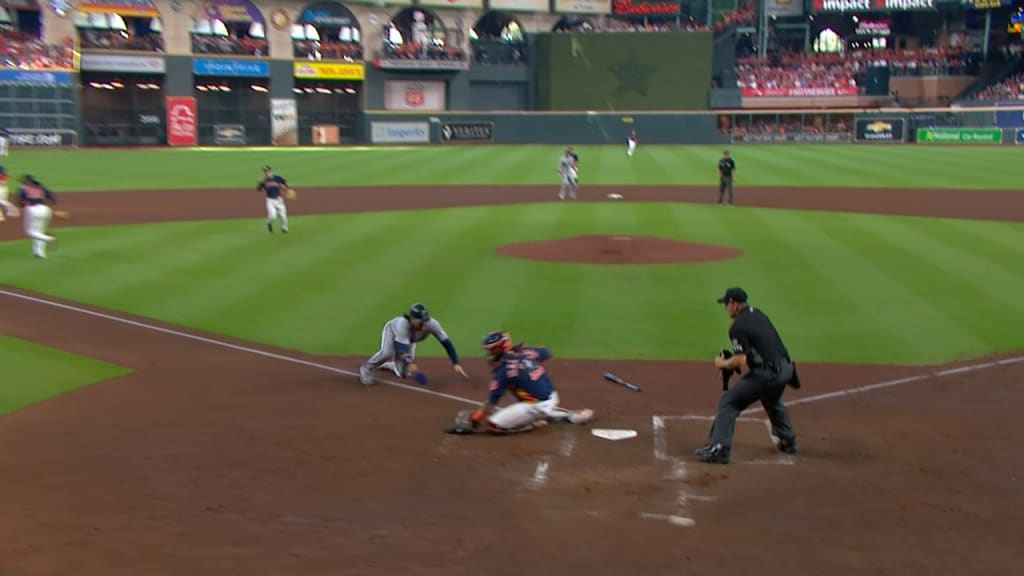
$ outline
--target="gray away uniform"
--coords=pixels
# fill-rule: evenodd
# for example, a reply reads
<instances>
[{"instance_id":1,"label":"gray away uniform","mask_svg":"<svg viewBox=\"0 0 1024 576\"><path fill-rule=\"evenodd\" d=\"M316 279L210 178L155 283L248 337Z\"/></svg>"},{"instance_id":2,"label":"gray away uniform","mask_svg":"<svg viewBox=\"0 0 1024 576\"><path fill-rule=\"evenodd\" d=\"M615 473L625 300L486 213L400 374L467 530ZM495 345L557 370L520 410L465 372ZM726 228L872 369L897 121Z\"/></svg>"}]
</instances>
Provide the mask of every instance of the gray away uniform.
<instances>
[{"instance_id":1,"label":"gray away uniform","mask_svg":"<svg viewBox=\"0 0 1024 576\"><path fill-rule=\"evenodd\" d=\"M385 363L394 363L393 369L397 375L403 376L406 366L414 360L416 343L425 340L428 336L433 335L443 344L449 341L449 337L439 322L433 318L423 323L419 330L413 329L409 318L403 315L394 318L386 323L382 330L380 350L365 363L363 368L367 370L373 370ZM404 361L398 357L400 349L408 349L409 358Z\"/></svg>"},{"instance_id":2,"label":"gray away uniform","mask_svg":"<svg viewBox=\"0 0 1024 576\"><path fill-rule=\"evenodd\" d=\"M559 165L559 172L561 176L561 186L558 198L563 200L568 193L569 198L576 199L577 172L575 166L575 160L571 156L563 155L560 160Z\"/></svg>"}]
</instances>

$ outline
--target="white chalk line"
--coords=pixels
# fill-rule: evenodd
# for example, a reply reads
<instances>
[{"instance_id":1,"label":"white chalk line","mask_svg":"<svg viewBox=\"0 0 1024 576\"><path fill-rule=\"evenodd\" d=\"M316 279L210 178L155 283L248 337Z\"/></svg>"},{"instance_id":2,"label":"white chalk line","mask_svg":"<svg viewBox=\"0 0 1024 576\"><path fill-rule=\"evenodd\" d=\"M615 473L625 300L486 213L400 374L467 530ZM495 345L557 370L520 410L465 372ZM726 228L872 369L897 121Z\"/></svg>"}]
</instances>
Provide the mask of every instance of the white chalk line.
<instances>
[{"instance_id":1,"label":"white chalk line","mask_svg":"<svg viewBox=\"0 0 1024 576\"><path fill-rule=\"evenodd\" d=\"M324 364L275 353L201 336L100 312L0 289L0 295L6 296L66 310L148 330L260 356L358 378L358 373ZM375 382L409 391L468 404L479 405L479 401L471 399L375 377Z\"/></svg>"},{"instance_id":2,"label":"white chalk line","mask_svg":"<svg viewBox=\"0 0 1024 576\"><path fill-rule=\"evenodd\" d=\"M547 458L542 458L537 463L531 482L532 487L537 488L541 488L547 483L548 477L548 470L550 463Z\"/></svg>"}]
</instances>

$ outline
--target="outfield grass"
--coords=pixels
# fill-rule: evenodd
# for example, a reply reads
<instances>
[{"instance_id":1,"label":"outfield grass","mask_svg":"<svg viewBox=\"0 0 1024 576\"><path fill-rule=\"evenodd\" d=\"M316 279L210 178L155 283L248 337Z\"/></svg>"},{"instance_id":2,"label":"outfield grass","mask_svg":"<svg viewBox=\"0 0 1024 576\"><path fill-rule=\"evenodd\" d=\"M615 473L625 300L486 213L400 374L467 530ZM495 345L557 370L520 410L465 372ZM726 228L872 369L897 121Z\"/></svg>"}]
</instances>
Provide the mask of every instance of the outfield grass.
<instances>
[{"instance_id":1,"label":"outfield grass","mask_svg":"<svg viewBox=\"0 0 1024 576\"><path fill-rule=\"evenodd\" d=\"M467 147L284 149L189 149L44 151L16 150L4 161L11 175L32 173L57 192L80 191L254 187L261 176L260 167L268 163L297 186L556 184L556 164L563 148L552 146L492 146ZM1024 147L842 145L778 146L730 146L737 164L737 186L753 186L1014 189L1020 188L1016 171L1006 168L1024 163ZM721 154L720 146L641 146L635 158L626 158L624 146L581 146L581 185L714 185L717 181L716 163Z\"/></svg>"},{"instance_id":2,"label":"outfield grass","mask_svg":"<svg viewBox=\"0 0 1024 576\"><path fill-rule=\"evenodd\" d=\"M0 335L0 364L3 368L3 377L0 381L0 416L2 416L60 394L89 385L128 374L130 370Z\"/></svg>"},{"instance_id":3,"label":"outfield grass","mask_svg":"<svg viewBox=\"0 0 1024 576\"><path fill-rule=\"evenodd\" d=\"M268 235L259 219L62 230L62 248L43 263L28 257L27 241L0 244L0 282L241 338L321 354L370 354L378 347L381 324L416 300L432 307L464 354L476 354L481 336L493 328L508 327L516 338L552 346L561 357L707 360L724 344L728 319L714 301L726 286L740 283L775 319L794 354L804 361L866 362L924 364L1023 348L1024 334L1011 322L993 321L1024 314L1024 224L919 218L658 203L545 203L524 205L295 217L291 236ZM701 264L610 267L532 262L499 257L494 248L506 243L540 240L580 234L642 234L735 246L746 252L741 259ZM441 347L428 341L419 348L420 355L443 356Z\"/></svg>"}]
</instances>

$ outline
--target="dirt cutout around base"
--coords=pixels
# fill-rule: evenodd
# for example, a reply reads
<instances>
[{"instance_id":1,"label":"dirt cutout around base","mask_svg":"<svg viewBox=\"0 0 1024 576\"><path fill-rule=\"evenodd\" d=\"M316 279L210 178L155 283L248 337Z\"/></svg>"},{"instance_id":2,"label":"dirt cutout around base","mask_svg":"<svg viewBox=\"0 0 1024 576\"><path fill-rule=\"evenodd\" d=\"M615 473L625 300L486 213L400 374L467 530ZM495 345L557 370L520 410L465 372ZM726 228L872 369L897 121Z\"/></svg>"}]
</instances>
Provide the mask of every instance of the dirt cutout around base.
<instances>
[{"instance_id":1,"label":"dirt cutout around base","mask_svg":"<svg viewBox=\"0 0 1024 576\"><path fill-rule=\"evenodd\" d=\"M554 240L520 243L501 246L497 250L502 256L539 261L612 265L683 263L692 262L703 262L736 258L743 255L742 250L724 246L693 243L650 236L632 236L586 235Z\"/></svg>"}]
</instances>

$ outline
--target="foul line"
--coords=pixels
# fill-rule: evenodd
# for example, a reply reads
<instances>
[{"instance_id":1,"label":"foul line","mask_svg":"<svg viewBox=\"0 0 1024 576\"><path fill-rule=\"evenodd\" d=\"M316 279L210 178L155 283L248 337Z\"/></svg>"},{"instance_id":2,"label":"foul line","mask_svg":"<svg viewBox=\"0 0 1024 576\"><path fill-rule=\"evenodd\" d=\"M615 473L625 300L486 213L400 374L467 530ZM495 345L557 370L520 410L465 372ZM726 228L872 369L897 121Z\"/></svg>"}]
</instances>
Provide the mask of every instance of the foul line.
<instances>
[{"instance_id":1,"label":"foul line","mask_svg":"<svg viewBox=\"0 0 1024 576\"><path fill-rule=\"evenodd\" d=\"M981 363L927 373L846 389L799 398L784 402L788 406L817 402L823 400L860 394L868 392L926 380L980 371L1001 366L1005 366L1024 362L1024 355L1001 360ZM746 413L753 413L764 412L762 407L751 407Z\"/></svg>"},{"instance_id":2,"label":"foul line","mask_svg":"<svg viewBox=\"0 0 1024 576\"><path fill-rule=\"evenodd\" d=\"M358 378L358 373L315 362L235 344L146 323L40 298L0 289L0 294L10 297L70 311L140 328L226 348L335 373ZM405 390L473 405L480 405L479 401L458 396L375 377L373 381Z\"/></svg>"}]
</instances>

